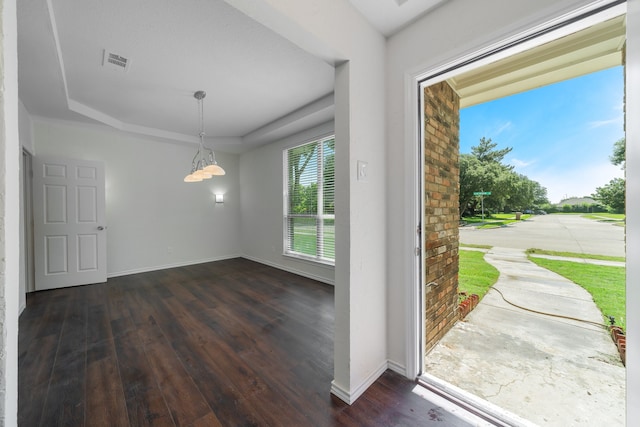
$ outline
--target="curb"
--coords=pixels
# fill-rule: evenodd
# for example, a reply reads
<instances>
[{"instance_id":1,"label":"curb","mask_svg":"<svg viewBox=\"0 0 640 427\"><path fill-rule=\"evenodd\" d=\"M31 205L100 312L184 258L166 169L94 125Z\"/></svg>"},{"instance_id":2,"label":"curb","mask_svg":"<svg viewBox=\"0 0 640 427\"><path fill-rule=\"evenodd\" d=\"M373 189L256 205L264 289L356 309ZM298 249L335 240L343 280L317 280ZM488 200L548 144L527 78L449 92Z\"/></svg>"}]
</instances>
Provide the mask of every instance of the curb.
<instances>
[{"instance_id":1,"label":"curb","mask_svg":"<svg viewBox=\"0 0 640 427\"><path fill-rule=\"evenodd\" d=\"M623 365L626 366L626 336L623 329L619 326L611 325L610 330L611 336L617 348L621 358Z\"/></svg>"},{"instance_id":2,"label":"curb","mask_svg":"<svg viewBox=\"0 0 640 427\"><path fill-rule=\"evenodd\" d=\"M458 309L458 315L460 320L464 319L477 305L479 301L479 296L476 294L467 295L467 292L458 292L459 298L464 298L459 302Z\"/></svg>"}]
</instances>

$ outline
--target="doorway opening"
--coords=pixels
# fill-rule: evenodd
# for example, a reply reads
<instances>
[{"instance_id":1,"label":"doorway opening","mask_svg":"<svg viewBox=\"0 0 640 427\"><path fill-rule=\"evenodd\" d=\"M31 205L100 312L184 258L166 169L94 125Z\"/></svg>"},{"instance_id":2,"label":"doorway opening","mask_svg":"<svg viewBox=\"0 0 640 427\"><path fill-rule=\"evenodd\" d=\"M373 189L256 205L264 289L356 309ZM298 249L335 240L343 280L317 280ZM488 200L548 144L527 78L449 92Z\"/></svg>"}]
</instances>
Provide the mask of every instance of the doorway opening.
<instances>
[{"instance_id":1,"label":"doorway opening","mask_svg":"<svg viewBox=\"0 0 640 427\"><path fill-rule=\"evenodd\" d=\"M456 193L458 171L458 124L460 107L488 101L585 74L622 64L625 39L624 17L625 5L618 2L594 13L579 17L549 31L510 43L504 48L428 76L419 85L420 104L423 109L419 117L426 119L420 127L419 137L421 150L419 158L423 160L420 174L419 209L423 252L418 266L420 279L418 303L420 318L420 360L424 363L426 355L458 320L457 314L458 300L457 288L459 252L458 209ZM444 381L431 378L427 369L424 380L433 387L445 389L457 399L467 401L472 406L494 414L502 412L502 419L510 423L512 414L506 414L487 402L467 393L457 391ZM457 375L474 375L472 366L467 371L459 370Z\"/></svg>"}]
</instances>

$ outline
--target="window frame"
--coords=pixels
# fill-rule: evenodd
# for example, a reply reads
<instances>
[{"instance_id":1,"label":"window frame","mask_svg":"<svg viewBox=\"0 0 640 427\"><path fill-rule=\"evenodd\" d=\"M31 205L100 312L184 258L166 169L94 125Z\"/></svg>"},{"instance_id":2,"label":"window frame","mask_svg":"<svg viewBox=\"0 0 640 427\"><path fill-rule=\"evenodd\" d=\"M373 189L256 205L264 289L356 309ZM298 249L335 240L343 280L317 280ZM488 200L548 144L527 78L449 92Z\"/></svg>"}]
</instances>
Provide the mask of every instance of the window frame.
<instances>
[{"instance_id":1,"label":"window frame","mask_svg":"<svg viewBox=\"0 0 640 427\"><path fill-rule=\"evenodd\" d=\"M335 240L334 243L334 259L316 255L315 256L295 251L289 249L290 245L289 238L289 220L292 218L302 218L315 219L316 223L316 248L324 246L324 220L335 220L335 214L325 214L324 211L324 179L324 162L323 149L324 143L330 140L335 140L335 133L331 133L321 136L312 138L301 143L283 148L283 228L282 232L283 236L282 254L287 257L324 265L335 266ZM317 203L319 211L315 214L289 214L290 197L289 190L289 154L291 150L310 144L316 144L320 149L317 157L322 160L316 163L319 178ZM334 169L334 198L335 196L335 167Z\"/></svg>"}]
</instances>

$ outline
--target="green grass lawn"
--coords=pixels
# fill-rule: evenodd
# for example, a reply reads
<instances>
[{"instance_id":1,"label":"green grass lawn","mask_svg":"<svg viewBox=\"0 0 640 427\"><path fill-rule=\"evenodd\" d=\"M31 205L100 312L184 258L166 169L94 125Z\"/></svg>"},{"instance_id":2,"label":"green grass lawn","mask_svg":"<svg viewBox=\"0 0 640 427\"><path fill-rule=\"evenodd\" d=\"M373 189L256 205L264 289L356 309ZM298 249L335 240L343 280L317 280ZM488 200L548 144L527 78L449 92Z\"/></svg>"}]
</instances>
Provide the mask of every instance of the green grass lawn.
<instances>
[{"instance_id":1,"label":"green grass lawn","mask_svg":"<svg viewBox=\"0 0 640 427\"><path fill-rule=\"evenodd\" d=\"M481 300L490 287L498 280L499 274L498 270L484 260L484 252L467 250L459 250L459 291L463 291L469 294L477 294Z\"/></svg>"},{"instance_id":2,"label":"green grass lawn","mask_svg":"<svg viewBox=\"0 0 640 427\"><path fill-rule=\"evenodd\" d=\"M459 246L462 248L466 247L469 248L490 249L493 247L491 245L475 244L469 244L459 243Z\"/></svg>"},{"instance_id":3,"label":"green grass lawn","mask_svg":"<svg viewBox=\"0 0 640 427\"><path fill-rule=\"evenodd\" d=\"M625 214L603 213L595 213L591 214L582 214L583 217L601 222L606 222L611 223L618 226L625 226L625 218L626 218Z\"/></svg>"},{"instance_id":4,"label":"green grass lawn","mask_svg":"<svg viewBox=\"0 0 640 427\"><path fill-rule=\"evenodd\" d=\"M301 254L309 255L314 257L317 256L316 218L295 218L293 222L292 250ZM321 256L324 258L335 259L335 227L334 220L324 220L324 252Z\"/></svg>"},{"instance_id":5,"label":"green grass lawn","mask_svg":"<svg viewBox=\"0 0 640 427\"><path fill-rule=\"evenodd\" d=\"M506 220L515 221L516 217L515 213L495 213L497 214L492 214L491 217L493 219L502 220ZM527 214L521 214L521 219L527 219L531 217L533 215Z\"/></svg>"},{"instance_id":6,"label":"green grass lawn","mask_svg":"<svg viewBox=\"0 0 640 427\"><path fill-rule=\"evenodd\" d=\"M624 221L627 215L623 214L617 214L613 213L601 212L602 213L597 213L583 214L582 216L586 218L600 220L604 219L618 221Z\"/></svg>"},{"instance_id":7,"label":"green grass lawn","mask_svg":"<svg viewBox=\"0 0 640 427\"><path fill-rule=\"evenodd\" d=\"M526 249L526 254L536 254L558 256L585 259L605 260L612 261L618 261L625 262L625 257L609 256L604 255L588 254L575 253L571 252L553 251L534 248Z\"/></svg>"},{"instance_id":8,"label":"green grass lawn","mask_svg":"<svg viewBox=\"0 0 640 427\"><path fill-rule=\"evenodd\" d=\"M496 214L486 215L483 222L482 216L463 217L461 221L468 225L475 225L479 228L495 228L505 226L511 223L516 222L516 217L514 212L509 214ZM521 214L521 220L525 220L532 216L528 214ZM484 225L478 225L477 224L484 223Z\"/></svg>"},{"instance_id":9,"label":"green grass lawn","mask_svg":"<svg viewBox=\"0 0 640 427\"><path fill-rule=\"evenodd\" d=\"M530 257L531 261L542 267L557 273L581 286L591 294L597 306L603 314L604 321L608 324L608 316L614 316L617 325L626 328L626 318L625 303L626 299L625 288L625 267L613 267L579 263L568 261L561 261Z\"/></svg>"},{"instance_id":10,"label":"green grass lawn","mask_svg":"<svg viewBox=\"0 0 640 427\"><path fill-rule=\"evenodd\" d=\"M626 314L625 303L626 299L625 286L625 267L617 267L603 266L565 261L550 260L541 258L529 257L530 260L540 266L563 276L584 288L591 294L597 306L603 314L603 322L608 324L608 316L615 317L617 325L626 328ZM491 287L498 280L499 272L484 260L484 252L468 250L464 250L461 244L459 267L459 291L478 294L481 299ZM530 249L527 253L540 253L552 255L569 256L579 258L606 259L625 260L618 257L610 257L578 254L569 252L559 252Z\"/></svg>"}]
</instances>

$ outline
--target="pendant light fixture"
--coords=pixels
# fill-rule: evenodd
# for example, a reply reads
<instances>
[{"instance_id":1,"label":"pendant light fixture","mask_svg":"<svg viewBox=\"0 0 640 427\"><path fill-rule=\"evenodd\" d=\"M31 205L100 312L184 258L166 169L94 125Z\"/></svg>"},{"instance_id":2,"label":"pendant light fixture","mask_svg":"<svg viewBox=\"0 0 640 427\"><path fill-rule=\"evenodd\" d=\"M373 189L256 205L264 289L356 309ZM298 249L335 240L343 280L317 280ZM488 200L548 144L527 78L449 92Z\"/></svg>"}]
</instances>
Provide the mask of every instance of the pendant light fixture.
<instances>
[{"instance_id":1,"label":"pendant light fixture","mask_svg":"<svg viewBox=\"0 0 640 427\"><path fill-rule=\"evenodd\" d=\"M198 91L194 93L194 97L198 100L199 105L200 121L199 147L192 161L192 166L191 173L184 178L184 182L199 182L205 179L209 179L213 176L218 176L225 175L225 170L216 163L215 154L211 149L204 147L204 135L205 137L204 126L203 100L206 96L206 91Z\"/></svg>"}]
</instances>

